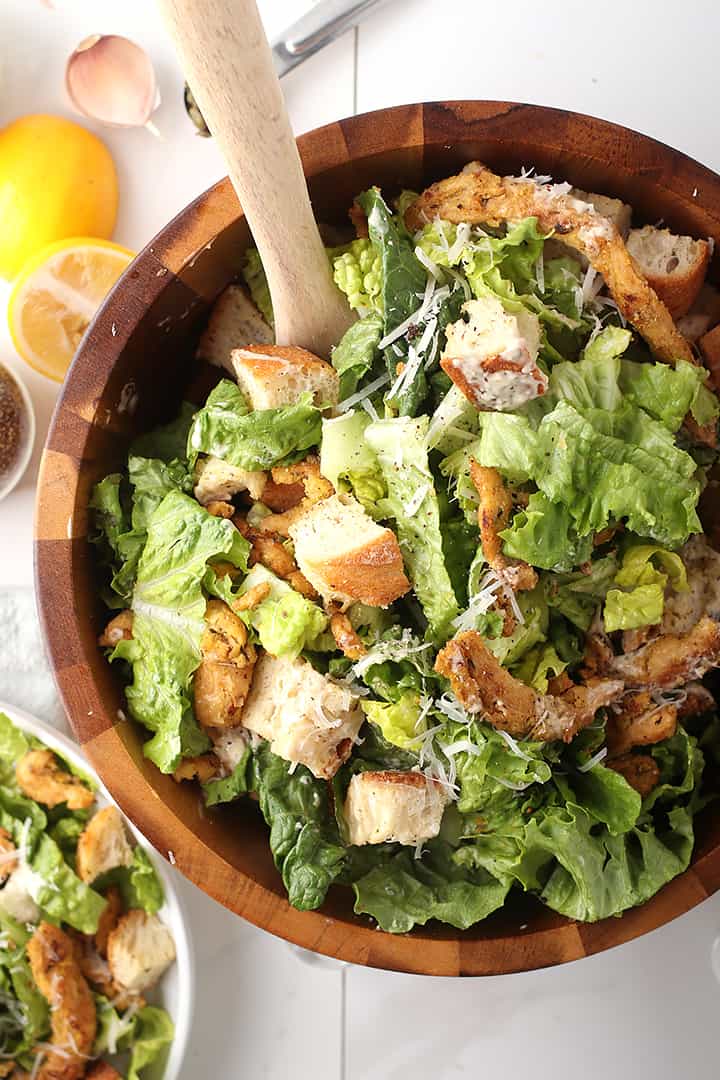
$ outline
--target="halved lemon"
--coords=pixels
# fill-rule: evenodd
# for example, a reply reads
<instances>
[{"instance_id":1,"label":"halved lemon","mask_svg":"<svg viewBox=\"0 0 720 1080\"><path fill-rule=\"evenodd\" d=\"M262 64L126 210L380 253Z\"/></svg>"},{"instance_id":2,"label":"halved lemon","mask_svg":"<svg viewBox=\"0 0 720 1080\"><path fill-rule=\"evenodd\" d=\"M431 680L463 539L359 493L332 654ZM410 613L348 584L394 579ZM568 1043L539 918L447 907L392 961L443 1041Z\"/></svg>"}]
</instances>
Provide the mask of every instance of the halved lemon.
<instances>
[{"instance_id":1,"label":"halved lemon","mask_svg":"<svg viewBox=\"0 0 720 1080\"><path fill-rule=\"evenodd\" d=\"M62 381L83 335L102 301L134 256L132 252L116 244L101 239L82 237L60 241L40 250L21 270L10 297L8 311L9 326L13 342L20 356L33 368L56 381Z\"/></svg>"}]
</instances>

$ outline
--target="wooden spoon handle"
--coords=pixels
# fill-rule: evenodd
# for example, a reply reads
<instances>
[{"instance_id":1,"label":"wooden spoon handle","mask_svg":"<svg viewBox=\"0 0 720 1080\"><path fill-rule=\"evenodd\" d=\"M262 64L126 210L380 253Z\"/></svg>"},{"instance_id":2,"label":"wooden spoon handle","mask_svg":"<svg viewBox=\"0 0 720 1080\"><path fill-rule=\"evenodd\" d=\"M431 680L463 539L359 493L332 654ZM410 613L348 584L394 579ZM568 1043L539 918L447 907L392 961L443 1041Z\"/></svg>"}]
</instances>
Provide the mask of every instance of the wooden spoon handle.
<instances>
[{"instance_id":1,"label":"wooden spoon handle","mask_svg":"<svg viewBox=\"0 0 720 1080\"><path fill-rule=\"evenodd\" d=\"M266 271L274 309L276 342L300 345L326 358L352 320L347 305L335 286L313 214L299 156L255 0L157 0L195 99L223 154L231 180L246 215Z\"/></svg>"}]
</instances>

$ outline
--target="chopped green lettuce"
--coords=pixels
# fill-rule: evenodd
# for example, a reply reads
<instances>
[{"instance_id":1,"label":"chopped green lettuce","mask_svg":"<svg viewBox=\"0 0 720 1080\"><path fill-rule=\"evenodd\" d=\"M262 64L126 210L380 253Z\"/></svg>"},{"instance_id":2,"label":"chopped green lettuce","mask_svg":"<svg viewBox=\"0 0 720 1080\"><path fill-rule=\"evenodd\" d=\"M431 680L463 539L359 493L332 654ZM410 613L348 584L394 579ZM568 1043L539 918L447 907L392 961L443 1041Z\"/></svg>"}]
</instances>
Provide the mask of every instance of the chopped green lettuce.
<instances>
[{"instance_id":1,"label":"chopped green lettuce","mask_svg":"<svg viewBox=\"0 0 720 1080\"><path fill-rule=\"evenodd\" d=\"M265 273L259 253L256 248L249 248L246 252L245 258L242 268L242 274L253 301L263 317L270 327L274 328L274 319L270 291Z\"/></svg>"},{"instance_id":2,"label":"chopped green lettuce","mask_svg":"<svg viewBox=\"0 0 720 1080\"><path fill-rule=\"evenodd\" d=\"M160 1060L174 1038L174 1025L166 1010L146 1004L135 1016L136 1023L133 1031L130 1052L130 1060L126 1080L141 1080L141 1072L148 1066Z\"/></svg>"},{"instance_id":3,"label":"chopped green lettuce","mask_svg":"<svg viewBox=\"0 0 720 1080\"><path fill-rule=\"evenodd\" d=\"M313 649L328 625L328 617L318 605L299 594L286 582L258 563L249 573L241 589L241 594L260 584L267 584L270 589L268 596L257 606L242 615L257 634L261 645L273 656L295 658L305 649Z\"/></svg>"},{"instance_id":4,"label":"chopped green lettuce","mask_svg":"<svg viewBox=\"0 0 720 1080\"><path fill-rule=\"evenodd\" d=\"M206 807L209 807L232 801L248 792L248 775L251 753L249 747L244 752L241 759L228 776L207 781L202 784Z\"/></svg>"},{"instance_id":5,"label":"chopped green lettuce","mask_svg":"<svg viewBox=\"0 0 720 1080\"><path fill-rule=\"evenodd\" d=\"M197 406L183 400L178 417L167 424L159 426L135 439L131 445L130 452L131 456L146 458L156 458L168 463L185 458L188 434Z\"/></svg>"},{"instance_id":6,"label":"chopped green lettuce","mask_svg":"<svg viewBox=\"0 0 720 1080\"><path fill-rule=\"evenodd\" d=\"M410 749L420 733L418 726L420 715L420 695L413 691L405 691L396 703L367 700L361 702L363 711L368 719L379 727L385 740L402 749Z\"/></svg>"},{"instance_id":7,"label":"chopped green lettuce","mask_svg":"<svg viewBox=\"0 0 720 1080\"><path fill-rule=\"evenodd\" d=\"M346 856L328 800L327 785L314 777L302 764L292 771L289 763L271 752L265 743L254 751L252 761L252 789L259 797L260 808L270 829L270 845L276 865L281 873L290 903L301 910L315 909L323 903L329 886L341 873Z\"/></svg>"},{"instance_id":8,"label":"chopped green lettuce","mask_svg":"<svg viewBox=\"0 0 720 1080\"><path fill-rule=\"evenodd\" d=\"M384 504L387 514L395 519L400 545L411 582L427 618L431 634L439 640L449 635L458 607L443 556L438 503L433 477L429 467L425 441L428 425L427 416L414 419L403 417L372 422L366 429L365 438L377 456L389 492Z\"/></svg>"},{"instance_id":9,"label":"chopped green lettuce","mask_svg":"<svg viewBox=\"0 0 720 1080\"><path fill-rule=\"evenodd\" d=\"M340 401L344 400L355 392L358 383L372 368L383 330L383 320L379 314L371 314L351 325L341 340L332 350L331 363L340 376Z\"/></svg>"},{"instance_id":10,"label":"chopped green lettuce","mask_svg":"<svg viewBox=\"0 0 720 1080\"><path fill-rule=\"evenodd\" d=\"M374 312L382 315L383 301L383 271L382 256L369 238L360 238L351 242L348 248L335 256L333 260L333 277L336 285L346 295L350 307L364 317Z\"/></svg>"},{"instance_id":11,"label":"chopped green lettuce","mask_svg":"<svg viewBox=\"0 0 720 1080\"><path fill-rule=\"evenodd\" d=\"M614 585L620 587L610 589L607 593L603 615L606 631L632 629L660 623L663 615L665 592L669 582L676 591L687 591L688 587L685 567L679 555L656 545L640 544L635 543L626 549L621 566L614 578Z\"/></svg>"},{"instance_id":12,"label":"chopped green lettuce","mask_svg":"<svg viewBox=\"0 0 720 1080\"><path fill-rule=\"evenodd\" d=\"M30 868L33 872L32 897L41 910L54 921L62 921L83 933L92 934L96 932L99 918L106 905L106 900L82 881L67 864L59 847L48 834L42 834L28 860Z\"/></svg>"},{"instance_id":13,"label":"chopped green lettuce","mask_svg":"<svg viewBox=\"0 0 720 1080\"><path fill-rule=\"evenodd\" d=\"M246 570L249 545L229 521L212 516L194 500L174 490L165 497L148 522L148 539L140 560L132 604L134 615L132 640L119 642L110 659L123 658L132 664L133 680L126 690L128 704L134 717L156 734L145 746L145 752L163 772L172 772L183 756L196 756L208 748L208 740L195 721L191 705L190 686L192 675L200 661L200 642L204 627L205 599L201 590L209 559L221 557L240 569Z\"/></svg>"},{"instance_id":14,"label":"chopped green lettuce","mask_svg":"<svg viewBox=\"0 0 720 1080\"><path fill-rule=\"evenodd\" d=\"M251 411L236 383L223 379L211 392L204 407L196 413L188 437L188 456L193 463L199 453L211 455L239 468L249 470L267 469L308 450L319 443L321 431L321 412L311 404L311 394L302 394L295 404L274 409Z\"/></svg>"},{"instance_id":15,"label":"chopped green lettuce","mask_svg":"<svg viewBox=\"0 0 720 1080\"><path fill-rule=\"evenodd\" d=\"M350 491L373 517L377 514L377 503L386 496L387 490L376 454L365 440L365 431L371 420L370 416L362 410L347 412L331 419L323 418L320 453L320 471L333 485L338 492Z\"/></svg>"}]
</instances>

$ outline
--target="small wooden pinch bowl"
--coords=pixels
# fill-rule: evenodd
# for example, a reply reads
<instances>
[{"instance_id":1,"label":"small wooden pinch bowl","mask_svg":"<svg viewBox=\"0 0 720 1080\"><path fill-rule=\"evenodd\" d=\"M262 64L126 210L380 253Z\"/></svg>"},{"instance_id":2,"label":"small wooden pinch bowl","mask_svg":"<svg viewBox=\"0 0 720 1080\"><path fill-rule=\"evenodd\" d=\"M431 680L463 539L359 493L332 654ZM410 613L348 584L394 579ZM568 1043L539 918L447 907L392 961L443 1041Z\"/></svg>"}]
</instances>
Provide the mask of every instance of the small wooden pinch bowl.
<instances>
[{"instance_id":1,"label":"small wooden pinch bowl","mask_svg":"<svg viewBox=\"0 0 720 1080\"><path fill-rule=\"evenodd\" d=\"M255 924L302 947L343 960L403 972L447 976L511 973L572 961L630 940L685 912L720 888L720 803L711 804L696 820L696 848L691 867L642 907L594 924L579 924L556 915L532 898L514 894L503 909L464 933L434 922L403 936L379 932L369 918L352 913L352 890L335 887L320 910L300 913L289 906L269 849L267 831L255 804L245 800L217 810L204 810L195 785L177 785L142 756L145 732L125 715L122 683L95 642L106 615L100 597L100 577L89 535L88 501L94 483L123 463L132 438L175 415L182 399L209 374L200 372L193 353L214 299L237 276L251 237L232 188L223 180L189 205L141 252L110 294L86 335L65 382L44 453L36 517L36 584L48 651L67 713L83 749L124 812L165 857L171 852L178 869L215 899ZM571 112L503 102L460 101L402 106L341 121L303 135L298 142L318 221L344 226L353 196L375 183L391 197L403 187L418 190L478 157L499 172L518 174L523 165L588 190L619 197L633 205L638 219L653 223L662 218L673 231L720 240L720 176L660 142L612 124Z\"/></svg>"}]
</instances>

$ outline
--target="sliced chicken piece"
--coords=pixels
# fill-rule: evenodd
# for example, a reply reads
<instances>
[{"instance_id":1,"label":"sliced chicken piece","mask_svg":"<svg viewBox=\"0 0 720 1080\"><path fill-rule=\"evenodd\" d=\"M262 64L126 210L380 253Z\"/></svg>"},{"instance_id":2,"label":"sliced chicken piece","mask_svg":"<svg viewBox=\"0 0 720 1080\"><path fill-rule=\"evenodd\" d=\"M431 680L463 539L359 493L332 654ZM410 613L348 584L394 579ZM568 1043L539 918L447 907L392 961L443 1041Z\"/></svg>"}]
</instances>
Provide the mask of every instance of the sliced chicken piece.
<instances>
[{"instance_id":1,"label":"sliced chicken piece","mask_svg":"<svg viewBox=\"0 0 720 1080\"><path fill-rule=\"evenodd\" d=\"M444 810L449 798L438 783L418 772L386 771L368 771L353 776L348 787L344 810L351 844L362 845L394 842L406 845L414 845L438 835Z\"/></svg>"},{"instance_id":2,"label":"sliced chicken piece","mask_svg":"<svg viewBox=\"0 0 720 1080\"><path fill-rule=\"evenodd\" d=\"M0 884L4 883L17 866L16 847L9 832L0 826Z\"/></svg>"},{"instance_id":3,"label":"sliced chicken piece","mask_svg":"<svg viewBox=\"0 0 720 1080\"><path fill-rule=\"evenodd\" d=\"M669 590L665 600L662 622L658 631L662 634L687 634L705 614L716 620L720 619L720 554L710 546L705 535L697 535L690 539L679 552L687 572L688 591Z\"/></svg>"},{"instance_id":4,"label":"sliced chicken piece","mask_svg":"<svg viewBox=\"0 0 720 1080\"><path fill-rule=\"evenodd\" d=\"M525 562L506 558L502 550L502 540L499 533L509 526L513 508L512 497L499 471L495 468L485 467L472 460L470 466L471 480L479 496L478 521L481 537L483 554L488 565L497 572L514 591L532 590L538 583L537 572Z\"/></svg>"},{"instance_id":5,"label":"sliced chicken piece","mask_svg":"<svg viewBox=\"0 0 720 1080\"><path fill-rule=\"evenodd\" d=\"M97 931L93 936L93 944L101 957L106 958L107 954L107 946L109 935L116 925L123 911L122 897L117 886L111 885L105 890L104 894L106 901L106 905L99 918Z\"/></svg>"},{"instance_id":6,"label":"sliced chicken piece","mask_svg":"<svg viewBox=\"0 0 720 1080\"><path fill-rule=\"evenodd\" d=\"M302 484L303 495L300 501L281 513L269 515L260 522L259 530L274 532L286 537L290 536L290 528L317 503L334 495L335 490L331 482L321 475L319 459L313 455L293 465L272 468L272 482L278 488L284 486L293 491L298 484Z\"/></svg>"},{"instance_id":7,"label":"sliced chicken piece","mask_svg":"<svg viewBox=\"0 0 720 1080\"><path fill-rule=\"evenodd\" d=\"M84 1074L95 1037L97 1025L95 1003L89 987L78 966L73 941L61 929L46 922L41 922L29 940L26 948L33 978L38 989L49 1005L53 1048L47 1051L39 1069L35 1074L38 1080L79 1080Z\"/></svg>"},{"instance_id":8,"label":"sliced chicken piece","mask_svg":"<svg viewBox=\"0 0 720 1080\"><path fill-rule=\"evenodd\" d=\"M720 664L720 624L706 614L685 634L664 634L632 653L614 657L606 669L608 675L622 680L629 689L655 688L668 689L680 687L689 681L701 678L706 672Z\"/></svg>"},{"instance_id":9,"label":"sliced chicken piece","mask_svg":"<svg viewBox=\"0 0 720 1080\"><path fill-rule=\"evenodd\" d=\"M607 721L607 739L608 751L610 759L623 755L634 747L652 745L674 735L677 728L677 706L673 703L657 703L647 690L636 693L627 694L616 708L611 711Z\"/></svg>"},{"instance_id":10,"label":"sliced chicken piece","mask_svg":"<svg viewBox=\"0 0 720 1080\"><path fill-rule=\"evenodd\" d=\"M691 347L677 329L670 313L637 268L617 228L590 204L573 198L561 185L539 185L530 180L499 176L477 161L471 170L431 185L406 211L405 221L412 233L437 217L455 223L485 224L493 227L535 216L540 233L552 233L569 246L585 255L594 269L602 275L622 315L638 330L658 358L672 364L681 358L695 363Z\"/></svg>"},{"instance_id":11,"label":"sliced chicken piece","mask_svg":"<svg viewBox=\"0 0 720 1080\"><path fill-rule=\"evenodd\" d=\"M679 701L677 707L679 720L689 719L696 716L700 716L717 708L717 704L713 694L700 682L690 682L683 688L686 696L683 700Z\"/></svg>"},{"instance_id":12,"label":"sliced chicken piece","mask_svg":"<svg viewBox=\"0 0 720 1080\"><path fill-rule=\"evenodd\" d=\"M359 659L366 654L367 650L362 640L353 627L348 615L337 610L330 615L330 629L338 647L346 657L354 661Z\"/></svg>"},{"instance_id":13,"label":"sliced chicken piece","mask_svg":"<svg viewBox=\"0 0 720 1080\"><path fill-rule=\"evenodd\" d=\"M619 680L593 680L585 684L574 686L559 696L541 695L511 675L488 649L478 631L467 631L450 640L437 656L435 670L449 679L454 693L467 712L477 714L497 729L506 731L516 738L543 741L562 740L568 742L583 728L591 723L599 709L618 699L624 687Z\"/></svg>"},{"instance_id":14,"label":"sliced chicken piece","mask_svg":"<svg viewBox=\"0 0 720 1080\"><path fill-rule=\"evenodd\" d=\"M249 640L246 625L224 602L214 598L208 601L205 618L206 626L201 642L202 660L195 674L193 686L195 713L199 723L205 728L237 726L249 690L256 661L255 648Z\"/></svg>"},{"instance_id":15,"label":"sliced chicken piece","mask_svg":"<svg viewBox=\"0 0 720 1080\"><path fill-rule=\"evenodd\" d=\"M133 621L134 617L132 611L128 609L121 612L110 620L106 626L103 632L98 639L98 643L101 647L108 648L114 648L120 641L132 639Z\"/></svg>"},{"instance_id":16,"label":"sliced chicken piece","mask_svg":"<svg viewBox=\"0 0 720 1080\"><path fill-rule=\"evenodd\" d=\"M87 809L95 802L95 795L85 783L66 769L53 752L48 749L34 749L27 752L18 762L16 768L16 780L23 794L48 807L66 804L69 810Z\"/></svg>"}]
</instances>

